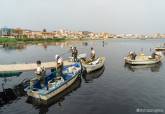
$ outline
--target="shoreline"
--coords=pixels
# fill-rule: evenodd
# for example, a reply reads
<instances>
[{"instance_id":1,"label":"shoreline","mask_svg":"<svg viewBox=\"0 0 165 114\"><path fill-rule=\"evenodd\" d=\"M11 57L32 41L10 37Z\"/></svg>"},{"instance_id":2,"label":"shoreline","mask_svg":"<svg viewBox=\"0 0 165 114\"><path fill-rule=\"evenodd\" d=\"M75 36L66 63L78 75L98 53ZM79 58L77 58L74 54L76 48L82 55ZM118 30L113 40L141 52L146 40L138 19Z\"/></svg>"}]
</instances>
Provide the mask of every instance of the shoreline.
<instances>
[{"instance_id":1,"label":"shoreline","mask_svg":"<svg viewBox=\"0 0 165 114\"><path fill-rule=\"evenodd\" d=\"M58 38L50 39L52 38L43 39L39 38L39 39L25 38L9 38L5 37L7 38L0 37L0 45L5 44L17 44L28 43L26 44L30 43L29 44L37 43L52 42L62 42L68 40L65 38Z\"/></svg>"},{"instance_id":2,"label":"shoreline","mask_svg":"<svg viewBox=\"0 0 165 114\"><path fill-rule=\"evenodd\" d=\"M120 39L125 40L129 40L127 39L132 40L144 40L159 39L165 39L165 38L91 38L77 39L69 38L71 39L67 38L52 38L54 39L50 38L44 39L40 38L40 39L24 38L18 38L20 39L16 38L8 38L0 37L0 45L5 44L20 44L25 43L30 44L45 43L54 42L58 42L73 41L85 41L100 40L122 40Z\"/></svg>"}]
</instances>

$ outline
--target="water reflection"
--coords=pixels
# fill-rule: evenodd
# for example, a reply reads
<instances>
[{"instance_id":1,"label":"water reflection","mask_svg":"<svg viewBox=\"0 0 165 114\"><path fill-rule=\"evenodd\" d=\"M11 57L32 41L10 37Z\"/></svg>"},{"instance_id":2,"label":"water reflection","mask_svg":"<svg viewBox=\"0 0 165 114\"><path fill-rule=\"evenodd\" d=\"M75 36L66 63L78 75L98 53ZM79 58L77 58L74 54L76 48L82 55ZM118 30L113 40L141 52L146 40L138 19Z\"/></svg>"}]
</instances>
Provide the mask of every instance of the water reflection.
<instances>
[{"instance_id":1,"label":"water reflection","mask_svg":"<svg viewBox=\"0 0 165 114\"><path fill-rule=\"evenodd\" d=\"M88 46L88 42L82 42L82 46Z\"/></svg>"},{"instance_id":2,"label":"water reflection","mask_svg":"<svg viewBox=\"0 0 165 114\"><path fill-rule=\"evenodd\" d=\"M102 67L102 68L96 71L89 74L85 74L82 76L86 83L88 83L94 80L95 79L99 78L104 72L105 68L105 66Z\"/></svg>"},{"instance_id":3,"label":"water reflection","mask_svg":"<svg viewBox=\"0 0 165 114\"><path fill-rule=\"evenodd\" d=\"M77 78L75 82L68 88L64 91L51 99L46 102L45 100L45 102L35 99L31 97L28 97L26 102L33 105L36 109L39 109L39 114L46 114L49 110L49 108L53 105L58 104L59 107L62 107L63 104L62 103L65 99L65 97L74 91L75 91L79 88L81 87L81 78L79 78L81 77Z\"/></svg>"},{"instance_id":4,"label":"water reflection","mask_svg":"<svg viewBox=\"0 0 165 114\"><path fill-rule=\"evenodd\" d=\"M45 50L49 47L47 46L56 46L65 47L69 47L75 45L79 43L81 43L81 41L64 41L62 42L49 42L35 43L27 44L29 43L8 43L0 44L0 48L4 49L6 51L18 50L22 50L27 48L27 46L31 45L35 45L43 47ZM88 46L88 42L83 42L82 45L84 46Z\"/></svg>"},{"instance_id":5,"label":"water reflection","mask_svg":"<svg viewBox=\"0 0 165 114\"><path fill-rule=\"evenodd\" d=\"M26 48L28 46L24 44L10 44L6 43L4 44L3 44L1 48L2 48L6 51L17 50L15 49L19 50L22 50Z\"/></svg>"},{"instance_id":6,"label":"water reflection","mask_svg":"<svg viewBox=\"0 0 165 114\"><path fill-rule=\"evenodd\" d=\"M102 47L104 47L105 43L103 39L102 43Z\"/></svg>"},{"instance_id":7,"label":"water reflection","mask_svg":"<svg viewBox=\"0 0 165 114\"><path fill-rule=\"evenodd\" d=\"M148 69L152 72L159 72L160 68L162 65L161 61L160 63L147 65L134 65L126 64L123 66L129 70L129 71L134 72L140 70L148 70Z\"/></svg>"}]
</instances>

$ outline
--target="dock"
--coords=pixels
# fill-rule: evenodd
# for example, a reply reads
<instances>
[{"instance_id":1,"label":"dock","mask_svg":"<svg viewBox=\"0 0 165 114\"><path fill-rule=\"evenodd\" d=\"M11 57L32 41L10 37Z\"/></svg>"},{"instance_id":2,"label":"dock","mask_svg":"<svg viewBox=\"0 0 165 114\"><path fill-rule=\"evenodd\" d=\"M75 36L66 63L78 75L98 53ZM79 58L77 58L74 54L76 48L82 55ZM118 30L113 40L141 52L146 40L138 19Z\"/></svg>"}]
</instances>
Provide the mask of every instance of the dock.
<instances>
[{"instance_id":1,"label":"dock","mask_svg":"<svg viewBox=\"0 0 165 114\"><path fill-rule=\"evenodd\" d=\"M32 71L36 69L37 67L36 63L28 63L26 64L14 64L4 65L0 65L0 72L19 72L28 71ZM43 66L44 66L45 69L55 68L56 66L56 62L54 61L52 62L44 62L40 65ZM67 59L65 62L64 60L64 65L70 65L74 63L75 62L69 62Z\"/></svg>"}]
</instances>

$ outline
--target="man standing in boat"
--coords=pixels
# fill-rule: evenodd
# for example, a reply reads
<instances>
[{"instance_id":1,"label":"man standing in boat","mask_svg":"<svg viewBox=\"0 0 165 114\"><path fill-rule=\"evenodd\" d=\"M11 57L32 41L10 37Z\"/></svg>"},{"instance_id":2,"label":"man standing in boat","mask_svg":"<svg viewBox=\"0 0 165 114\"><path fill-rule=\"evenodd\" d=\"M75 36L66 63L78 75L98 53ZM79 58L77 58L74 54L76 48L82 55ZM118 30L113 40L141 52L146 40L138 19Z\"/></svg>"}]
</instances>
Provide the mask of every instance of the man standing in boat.
<instances>
[{"instance_id":1,"label":"man standing in boat","mask_svg":"<svg viewBox=\"0 0 165 114\"><path fill-rule=\"evenodd\" d=\"M35 72L36 76L37 74L37 79L40 79L44 77L45 73L45 69L42 65L41 67L41 61L39 60L35 63L37 63L37 68Z\"/></svg>"},{"instance_id":2,"label":"man standing in boat","mask_svg":"<svg viewBox=\"0 0 165 114\"><path fill-rule=\"evenodd\" d=\"M130 51L128 55L132 60L135 60L137 55L136 54L135 52Z\"/></svg>"},{"instance_id":3,"label":"man standing in boat","mask_svg":"<svg viewBox=\"0 0 165 114\"><path fill-rule=\"evenodd\" d=\"M55 56L56 60L56 65L57 63L56 69L59 73L60 76L63 76L63 72L62 74L63 68L63 61L62 57L61 57L58 55Z\"/></svg>"},{"instance_id":4,"label":"man standing in boat","mask_svg":"<svg viewBox=\"0 0 165 114\"><path fill-rule=\"evenodd\" d=\"M74 55L73 53L74 57L73 55L74 59L74 63L75 62L77 61L78 51L76 47L74 47L74 52L73 50Z\"/></svg>"},{"instance_id":5,"label":"man standing in boat","mask_svg":"<svg viewBox=\"0 0 165 114\"><path fill-rule=\"evenodd\" d=\"M71 57L74 57L74 48L72 47L70 47L71 55Z\"/></svg>"},{"instance_id":6,"label":"man standing in boat","mask_svg":"<svg viewBox=\"0 0 165 114\"><path fill-rule=\"evenodd\" d=\"M44 78L45 74L45 69L42 65L41 67L41 61L39 60L35 63L37 64L37 68L35 72L36 76L36 79L40 81L41 86L45 85L44 84L44 80L45 82ZM36 80L32 80L30 83L31 89L34 84L34 82L32 82Z\"/></svg>"},{"instance_id":7,"label":"man standing in boat","mask_svg":"<svg viewBox=\"0 0 165 114\"><path fill-rule=\"evenodd\" d=\"M94 61L95 59L96 54L95 53L95 49L94 51L93 47L91 47L91 60Z\"/></svg>"}]
</instances>

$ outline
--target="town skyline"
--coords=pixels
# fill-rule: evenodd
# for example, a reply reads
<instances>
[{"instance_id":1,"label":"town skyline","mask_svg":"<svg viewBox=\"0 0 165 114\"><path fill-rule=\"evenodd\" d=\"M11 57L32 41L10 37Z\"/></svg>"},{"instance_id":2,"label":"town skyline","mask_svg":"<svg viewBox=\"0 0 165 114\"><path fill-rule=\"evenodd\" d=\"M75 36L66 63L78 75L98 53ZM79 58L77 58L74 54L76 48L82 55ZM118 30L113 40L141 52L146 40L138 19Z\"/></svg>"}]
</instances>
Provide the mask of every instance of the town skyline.
<instances>
[{"instance_id":1,"label":"town skyline","mask_svg":"<svg viewBox=\"0 0 165 114\"><path fill-rule=\"evenodd\" d=\"M81 32L86 31L96 33L102 33L117 34L137 34L141 35L150 34L165 34L165 32L160 33L162 32L158 32L146 33L148 32L144 33L128 33L130 32L126 33L122 32L124 33L120 32L122 33L116 33L104 31L99 31L85 30L74 30L66 28L59 28L53 29L51 30L46 28L46 27L38 29L27 28L21 27L15 26L17 27L5 26L0 26L0 29L6 28L11 29L19 29L32 31L36 31L40 32L44 30L44 29L48 32L61 31L61 30L75 32Z\"/></svg>"},{"instance_id":2,"label":"town skyline","mask_svg":"<svg viewBox=\"0 0 165 114\"><path fill-rule=\"evenodd\" d=\"M61 29L52 31L48 31L45 28L39 31L34 31L29 29L15 28L0 28L0 35L1 37L14 38L25 38L25 39L29 38L36 39L40 38L42 39L46 39L53 38L51 39L57 38L61 38L78 39L99 39L116 38L165 38L165 34L156 33L148 34L116 34L105 32L101 32L83 31L74 31L66 29Z\"/></svg>"}]
</instances>

